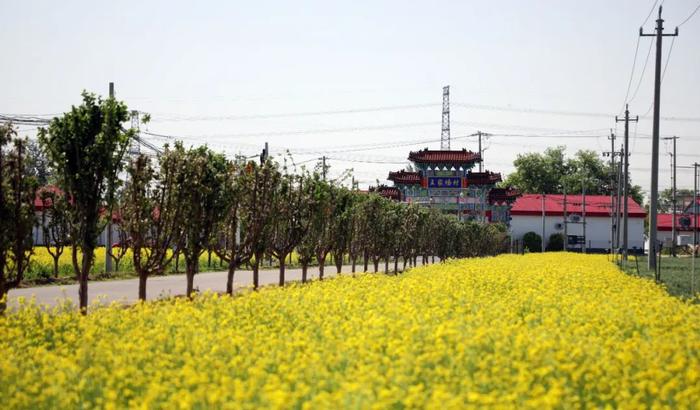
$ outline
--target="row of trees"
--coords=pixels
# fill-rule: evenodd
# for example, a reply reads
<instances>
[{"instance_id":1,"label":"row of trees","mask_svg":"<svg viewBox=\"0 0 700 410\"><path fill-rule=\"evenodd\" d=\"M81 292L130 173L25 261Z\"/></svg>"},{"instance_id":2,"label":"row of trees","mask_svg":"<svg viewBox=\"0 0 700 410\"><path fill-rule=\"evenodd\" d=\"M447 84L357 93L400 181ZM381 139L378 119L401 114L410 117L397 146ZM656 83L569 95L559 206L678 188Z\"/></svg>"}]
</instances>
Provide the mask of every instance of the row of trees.
<instances>
[{"instance_id":1,"label":"row of trees","mask_svg":"<svg viewBox=\"0 0 700 410\"><path fill-rule=\"evenodd\" d=\"M205 147L185 148L180 142L168 148L155 160L144 155L125 161L125 153L135 131L121 127L130 119L126 105L111 98L104 100L83 92L83 103L61 117L54 118L48 127L40 130L40 145L47 157L53 177L60 190L40 190L45 209L42 215L46 240L59 244L71 244L71 260L79 285L79 302L83 313L87 307L88 281L99 236L108 222L116 221L123 236L122 243L133 250L133 266L139 278L139 297L145 300L148 277L162 273L177 254L184 255L188 295L192 295L200 254L212 250L228 265L227 291L232 294L235 271L245 264L252 266L254 287L259 287L259 266L264 257L275 257L279 262L279 284L285 284L285 262L292 252L297 252L304 282L310 263L317 263L322 280L328 255L332 255L338 272L347 256L354 272L359 263L366 272L371 264L377 273L383 261L385 272L399 272L399 263L415 265L420 257L424 264L431 257L445 258L496 254L506 249L505 227L467 222L418 206L395 203L379 196L350 190L341 186L342 179L327 181L319 164L314 170L297 169L289 159L282 164L266 159L259 163L242 158L230 159ZM33 225L38 222L34 210L37 182L22 155L26 142L18 138L10 125L1 128L0 197L0 299L21 282L31 254ZM122 184L118 177L125 169L127 178ZM59 246L54 246L55 261L60 257Z\"/></svg>"}]
</instances>

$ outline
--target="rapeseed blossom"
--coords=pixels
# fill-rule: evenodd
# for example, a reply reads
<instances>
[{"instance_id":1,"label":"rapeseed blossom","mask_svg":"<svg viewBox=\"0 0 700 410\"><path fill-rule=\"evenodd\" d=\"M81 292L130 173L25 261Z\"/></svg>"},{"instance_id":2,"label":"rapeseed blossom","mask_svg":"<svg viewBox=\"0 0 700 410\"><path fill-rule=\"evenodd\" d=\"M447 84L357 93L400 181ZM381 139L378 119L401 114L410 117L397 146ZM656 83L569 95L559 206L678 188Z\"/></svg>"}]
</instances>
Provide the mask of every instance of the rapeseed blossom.
<instances>
[{"instance_id":1,"label":"rapeseed blossom","mask_svg":"<svg viewBox=\"0 0 700 410\"><path fill-rule=\"evenodd\" d=\"M368 274L264 290L232 298L208 293L191 301L180 299L99 308L84 317L62 306L51 312L27 305L0 318L0 402L6 408L132 407L153 408L378 408L551 407L692 408L700 403L700 307L672 297L651 281L626 275L603 256L558 253L459 260L418 268L398 277Z\"/></svg>"}]
</instances>

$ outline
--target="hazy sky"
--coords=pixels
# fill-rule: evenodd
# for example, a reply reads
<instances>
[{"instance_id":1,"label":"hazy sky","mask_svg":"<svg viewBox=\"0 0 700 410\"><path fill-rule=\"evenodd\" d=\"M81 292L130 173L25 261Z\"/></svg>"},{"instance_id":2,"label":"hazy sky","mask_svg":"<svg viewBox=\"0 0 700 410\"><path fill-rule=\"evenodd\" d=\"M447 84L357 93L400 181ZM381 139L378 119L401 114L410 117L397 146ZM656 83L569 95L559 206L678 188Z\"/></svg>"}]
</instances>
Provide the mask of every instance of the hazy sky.
<instances>
[{"instance_id":1,"label":"hazy sky","mask_svg":"<svg viewBox=\"0 0 700 410\"><path fill-rule=\"evenodd\" d=\"M133 108L153 114L149 132L186 137L186 143L202 144L231 153L256 154L267 140L274 154L293 149L297 162L313 159L326 152L334 174L353 167L362 187L385 178L389 170L403 168L409 150L439 146L439 142L408 143L440 140L442 86L451 85L452 148L477 149L475 138L458 138L480 130L497 134L484 143L486 169L509 173L516 155L563 143L572 155L577 149L609 150L608 129L615 128L621 137L623 124L615 124L614 115L620 114L627 92L639 29L655 2L651 0L424 2L405 1L299 2L180 2L0 1L3 62L0 66L0 113L46 114L61 113L79 101L83 89L106 95L109 80L115 82L117 96ZM662 136L679 135L679 166L700 160L700 11L679 29L663 84L662 103ZM649 189L654 52L650 55L643 79L639 79L653 40L647 37L640 40L635 72L629 92L631 115L647 115L631 128L633 181ZM695 10L700 0L666 0L663 15L668 34ZM660 189L671 186L667 145L662 142ZM679 187L692 187L692 171L679 169ZM596 113L601 115L535 114L526 110ZM653 32L656 9L644 26L646 32ZM664 38L664 62L673 40ZM24 134L34 135L32 127L23 126ZM159 145L168 140L149 137Z\"/></svg>"}]
</instances>

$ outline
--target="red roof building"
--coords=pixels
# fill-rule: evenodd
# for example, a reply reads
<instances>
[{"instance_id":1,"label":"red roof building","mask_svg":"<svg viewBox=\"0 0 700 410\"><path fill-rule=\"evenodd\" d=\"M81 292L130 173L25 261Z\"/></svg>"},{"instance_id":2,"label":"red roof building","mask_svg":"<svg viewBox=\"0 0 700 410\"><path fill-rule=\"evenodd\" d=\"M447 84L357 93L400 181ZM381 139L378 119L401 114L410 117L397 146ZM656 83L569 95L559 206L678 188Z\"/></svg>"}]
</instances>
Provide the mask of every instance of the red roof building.
<instances>
[{"instance_id":1,"label":"red roof building","mask_svg":"<svg viewBox=\"0 0 700 410\"><path fill-rule=\"evenodd\" d=\"M515 201L511 209L511 215L542 215L542 194L524 194ZM608 217L612 214L611 200L611 196L601 195L585 195L586 202L585 211L587 216L603 216ZM558 194L545 194L544 201L545 214L548 216L564 216L564 195ZM583 214L583 199L582 195L567 195L566 202L566 210L568 214ZM628 198L628 216L634 218L642 218L646 217L646 211L631 198Z\"/></svg>"},{"instance_id":2,"label":"red roof building","mask_svg":"<svg viewBox=\"0 0 700 410\"><path fill-rule=\"evenodd\" d=\"M676 232L693 232L693 226L697 228L694 230L700 230L700 215L684 214L676 214ZM658 214L657 219L657 231L666 231L671 232L673 224L673 214L668 213L666 214ZM695 221L693 221L693 217L695 217Z\"/></svg>"}]
</instances>

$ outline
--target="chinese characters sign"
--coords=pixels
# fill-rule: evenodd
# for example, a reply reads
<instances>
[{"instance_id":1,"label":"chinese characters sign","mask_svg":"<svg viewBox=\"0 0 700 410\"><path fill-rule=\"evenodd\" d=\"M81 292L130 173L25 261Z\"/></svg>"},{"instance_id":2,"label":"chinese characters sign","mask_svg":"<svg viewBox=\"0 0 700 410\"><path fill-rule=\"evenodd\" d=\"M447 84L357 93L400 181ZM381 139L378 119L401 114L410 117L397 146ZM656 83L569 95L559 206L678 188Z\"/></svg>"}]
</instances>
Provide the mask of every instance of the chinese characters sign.
<instances>
[{"instance_id":1,"label":"chinese characters sign","mask_svg":"<svg viewBox=\"0 0 700 410\"><path fill-rule=\"evenodd\" d=\"M428 188L461 188L461 177L428 177Z\"/></svg>"}]
</instances>

